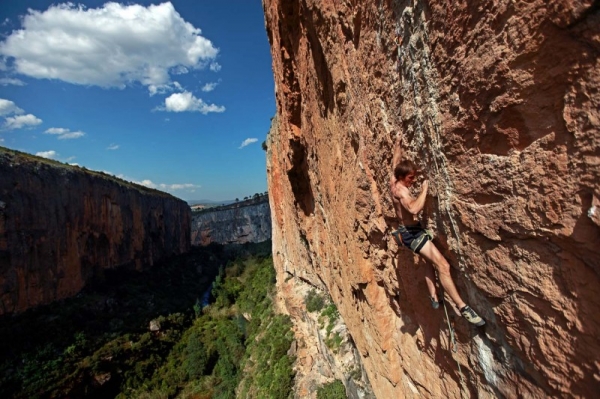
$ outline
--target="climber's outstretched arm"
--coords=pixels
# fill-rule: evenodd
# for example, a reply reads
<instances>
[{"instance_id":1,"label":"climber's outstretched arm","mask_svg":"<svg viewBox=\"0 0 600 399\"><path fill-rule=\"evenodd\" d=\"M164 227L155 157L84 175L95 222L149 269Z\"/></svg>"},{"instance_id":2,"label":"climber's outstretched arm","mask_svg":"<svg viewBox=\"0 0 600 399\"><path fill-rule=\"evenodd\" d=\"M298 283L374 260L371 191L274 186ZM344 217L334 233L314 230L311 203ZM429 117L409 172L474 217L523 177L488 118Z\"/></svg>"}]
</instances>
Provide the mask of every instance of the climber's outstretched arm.
<instances>
[{"instance_id":1,"label":"climber's outstretched arm","mask_svg":"<svg viewBox=\"0 0 600 399\"><path fill-rule=\"evenodd\" d=\"M396 142L394 146L394 150L392 163L391 174L390 182L392 187L392 193L397 180L394 173L396 166L400 163L402 154L402 152L400 144L401 144L400 135L398 135L396 139Z\"/></svg>"},{"instance_id":2,"label":"climber's outstretched arm","mask_svg":"<svg viewBox=\"0 0 600 399\"><path fill-rule=\"evenodd\" d=\"M392 166L392 171L393 171L401 160L402 153L401 146L401 142L400 135L398 135L396 139L396 142L394 146L394 150Z\"/></svg>"}]
</instances>

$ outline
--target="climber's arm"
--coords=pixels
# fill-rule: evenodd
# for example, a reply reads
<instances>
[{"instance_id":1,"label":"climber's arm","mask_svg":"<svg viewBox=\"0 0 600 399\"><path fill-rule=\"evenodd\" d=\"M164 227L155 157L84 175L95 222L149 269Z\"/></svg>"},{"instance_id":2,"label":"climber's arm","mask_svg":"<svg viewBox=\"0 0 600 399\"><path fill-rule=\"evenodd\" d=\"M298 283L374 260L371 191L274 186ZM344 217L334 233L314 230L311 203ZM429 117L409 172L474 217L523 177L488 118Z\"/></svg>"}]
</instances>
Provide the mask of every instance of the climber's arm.
<instances>
[{"instance_id":1,"label":"climber's arm","mask_svg":"<svg viewBox=\"0 0 600 399\"><path fill-rule=\"evenodd\" d=\"M394 148L393 160L392 165L392 170L393 172L396 167L399 163L400 163L402 154L400 137L398 134Z\"/></svg>"},{"instance_id":2,"label":"climber's arm","mask_svg":"<svg viewBox=\"0 0 600 399\"><path fill-rule=\"evenodd\" d=\"M403 207L407 210L412 214L415 215L421 211L424 207L428 189L428 181L426 180L423 184L421 193L419 195L416 199L412 197L407 189L401 190L400 195L400 201Z\"/></svg>"},{"instance_id":3,"label":"climber's arm","mask_svg":"<svg viewBox=\"0 0 600 399\"><path fill-rule=\"evenodd\" d=\"M402 154L399 135L398 135L395 143L393 156L391 174L390 182L392 187L392 191L395 184L397 180L394 173L396 166L400 163Z\"/></svg>"}]
</instances>

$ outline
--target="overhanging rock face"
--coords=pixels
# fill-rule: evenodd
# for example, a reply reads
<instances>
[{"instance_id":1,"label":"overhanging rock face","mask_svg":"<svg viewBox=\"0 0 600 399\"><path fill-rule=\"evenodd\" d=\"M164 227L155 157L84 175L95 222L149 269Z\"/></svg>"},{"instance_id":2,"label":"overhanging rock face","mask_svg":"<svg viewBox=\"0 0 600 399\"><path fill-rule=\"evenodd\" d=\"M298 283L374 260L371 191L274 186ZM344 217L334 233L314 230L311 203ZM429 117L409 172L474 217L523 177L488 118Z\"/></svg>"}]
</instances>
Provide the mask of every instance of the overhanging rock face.
<instances>
[{"instance_id":1,"label":"overhanging rock face","mask_svg":"<svg viewBox=\"0 0 600 399\"><path fill-rule=\"evenodd\" d=\"M95 172L89 172L56 162L0 148L0 314L22 311L34 306L69 297L79 292L89 280L104 269L125 265L141 270L167 257L185 252L190 249L190 224L191 212L187 203L168 194L132 184Z\"/></svg>"},{"instance_id":2,"label":"overhanging rock face","mask_svg":"<svg viewBox=\"0 0 600 399\"><path fill-rule=\"evenodd\" d=\"M281 304L298 302L285 297L297 279L327 290L335 302L360 353L373 389L378 398L421 397L593 397L599 387L600 320L598 316L600 277L600 10L594 1L403 1L263 0L276 85L278 115L268 139L268 173L274 253ZM489 321L484 330L473 329L449 308L458 343L457 353L450 352L449 329L442 312L431 310L423 277L424 262L408 251L398 248L389 235L394 214L388 187L395 136L401 136L404 157L417 161L431 182L423 221L438 234L434 242L449 260L461 295Z\"/></svg>"}]
</instances>

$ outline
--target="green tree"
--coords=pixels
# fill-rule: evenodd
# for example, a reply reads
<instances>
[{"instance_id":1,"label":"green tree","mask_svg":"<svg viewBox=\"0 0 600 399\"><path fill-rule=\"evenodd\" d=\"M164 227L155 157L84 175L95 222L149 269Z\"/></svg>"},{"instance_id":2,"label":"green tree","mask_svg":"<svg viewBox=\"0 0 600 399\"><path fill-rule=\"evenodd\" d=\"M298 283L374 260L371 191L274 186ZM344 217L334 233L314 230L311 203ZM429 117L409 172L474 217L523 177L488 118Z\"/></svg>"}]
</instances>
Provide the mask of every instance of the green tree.
<instances>
[{"instance_id":1,"label":"green tree","mask_svg":"<svg viewBox=\"0 0 600 399\"><path fill-rule=\"evenodd\" d=\"M209 360L209 355L201 340L199 334L195 332L189 337L186 348L184 353L185 359L183 366L186 373L187 380L195 379L203 375Z\"/></svg>"}]
</instances>

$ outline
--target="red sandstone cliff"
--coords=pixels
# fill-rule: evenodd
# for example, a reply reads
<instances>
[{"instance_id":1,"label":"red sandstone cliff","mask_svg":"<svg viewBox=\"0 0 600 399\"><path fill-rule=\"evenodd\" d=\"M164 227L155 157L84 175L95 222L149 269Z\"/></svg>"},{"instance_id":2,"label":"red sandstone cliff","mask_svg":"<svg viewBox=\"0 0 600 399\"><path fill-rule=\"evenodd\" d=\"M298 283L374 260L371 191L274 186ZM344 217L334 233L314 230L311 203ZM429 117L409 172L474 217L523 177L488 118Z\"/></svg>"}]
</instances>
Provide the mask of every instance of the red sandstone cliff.
<instances>
[{"instance_id":1,"label":"red sandstone cliff","mask_svg":"<svg viewBox=\"0 0 600 399\"><path fill-rule=\"evenodd\" d=\"M600 5L592 0L518 1L421 1L263 0L276 84L278 119L268 138L268 175L273 233L273 247L281 304L295 318L300 347L303 342L299 287L304 281L330 292L359 351L376 396L380 398L423 397L594 397L600 390L600 317L600 148ZM435 243L450 260L460 293L489 321L484 331L478 331L459 318L452 317L458 340L458 353L449 351L449 331L442 312L430 309L423 279L423 260L396 246L389 236L394 215L388 188L393 142L399 133L405 155L426 169L431 189L424 215L425 221L437 234ZM311 371L313 355L301 357L299 380Z\"/></svg>"},{"instance_id":2,"label":"red sandstone cliff","mask_svg":"<svg viewBox=\"0 0 600 399\"><path fill-rule=\"evenodd\" d=\"M107 176L36 157L0 148L0 313L22 311L30 307L75 295L100 269L129 264L140 270L165 257L186 252L190 247L190 208L185 202L162 192L148 189Z\"/></svg>"}]
</instances>

